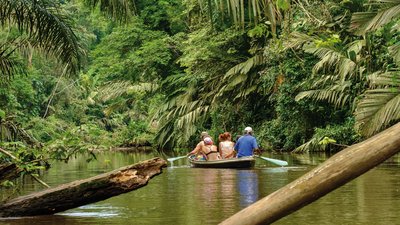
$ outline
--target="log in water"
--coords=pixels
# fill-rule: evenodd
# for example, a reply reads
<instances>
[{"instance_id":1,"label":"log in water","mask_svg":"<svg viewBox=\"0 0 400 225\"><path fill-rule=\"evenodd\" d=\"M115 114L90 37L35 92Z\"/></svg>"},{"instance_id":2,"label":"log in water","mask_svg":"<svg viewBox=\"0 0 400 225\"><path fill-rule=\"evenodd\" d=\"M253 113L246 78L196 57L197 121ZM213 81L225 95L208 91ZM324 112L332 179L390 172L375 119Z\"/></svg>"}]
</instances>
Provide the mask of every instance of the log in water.
<instances>
[{"instance_id":1,"label":"log in water","mask_svg":"<svg viewBox=\"0 0 400 225\"><path fill-rule=\"evenodd\" d=\"M146 185L151 178L162 172L162 167L166 167L166 161L160 158L156 158L144 161L93 177L61 185L57 187L13 199L0 206L0 217L32 216L39 215L45 215L52 214L80 206L99 201L124 193L137 189Z\"/></svg>"},{"instance_id":2,"label":"log in water","mask_svg":"<svg viewBox=\"0 0 400 225\"><path fill-rule=\"evenodd\" d=\"M223 225L242 225L269 224L314 201L378 165L400 151L400 122L390 128L360 143L351 146L343 150L332 157L316 168L296 180L239 212L222 222Z\"/></svg>"}]
</instances>

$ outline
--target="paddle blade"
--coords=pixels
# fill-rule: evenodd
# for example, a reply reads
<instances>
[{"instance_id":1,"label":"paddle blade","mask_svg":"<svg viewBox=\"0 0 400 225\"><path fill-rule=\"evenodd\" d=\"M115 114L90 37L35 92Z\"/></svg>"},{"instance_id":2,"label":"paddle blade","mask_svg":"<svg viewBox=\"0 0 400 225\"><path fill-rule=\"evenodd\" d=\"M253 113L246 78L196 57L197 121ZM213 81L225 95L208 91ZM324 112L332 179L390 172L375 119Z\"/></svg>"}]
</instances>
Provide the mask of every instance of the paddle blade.
<instances>
[{"instance_id":1,"label":"paddle blade","mask_svg":"<svg viewBox=\"0 0 400 225\"><path fill-rule=\"evenodd\" d=\"M274 159L260 156L259 157L265 160L275 164L278 165L283 166L287 166L288 164L288 162L283 160Z\"/></svg>"},{"instance_id":2,"label":"paddle blade","mask_svg":"<svg viewBox=\"0 0 400 225\"><path fill-rule=\"evenodd\" d=\"M170 162L172 162L179 159L188 157L185 155L186 156L182 156L171 158L166 159Z\"/></svg>"}]
</instances>

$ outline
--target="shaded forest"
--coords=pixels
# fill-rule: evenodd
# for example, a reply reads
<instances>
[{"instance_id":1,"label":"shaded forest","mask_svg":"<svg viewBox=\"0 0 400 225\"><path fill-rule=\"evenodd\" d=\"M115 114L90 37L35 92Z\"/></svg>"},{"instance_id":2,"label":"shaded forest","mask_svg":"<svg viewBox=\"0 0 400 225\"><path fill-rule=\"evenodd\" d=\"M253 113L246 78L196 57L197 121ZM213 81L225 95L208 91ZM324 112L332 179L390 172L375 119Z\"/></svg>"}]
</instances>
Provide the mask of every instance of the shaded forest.
<instances>
[{"instance_id":1,"label":"shaded forest","mask_svg":"<svg viewBox=\"0 0 400 225\"><path fill-rule=\"evenodd\" d=\"M329 1L297 0L228 0L130 0L116 1L82 0L38 1L0 0L0 151L1 170L15 164L21 173L30 173L49 166L48 160L67 160L74 155L86 156L90 159L95 158L95 152L115 147L148 146L168 152L185 151L195 145L200 131L207 130L215 138L224 131L240 135L244 127L252 126L262 149L287 152L338 152L344 147L364 140L400 120L400 81L399 77L400 53L400 1L358 0Z\"/></svg>"}]
</instances>

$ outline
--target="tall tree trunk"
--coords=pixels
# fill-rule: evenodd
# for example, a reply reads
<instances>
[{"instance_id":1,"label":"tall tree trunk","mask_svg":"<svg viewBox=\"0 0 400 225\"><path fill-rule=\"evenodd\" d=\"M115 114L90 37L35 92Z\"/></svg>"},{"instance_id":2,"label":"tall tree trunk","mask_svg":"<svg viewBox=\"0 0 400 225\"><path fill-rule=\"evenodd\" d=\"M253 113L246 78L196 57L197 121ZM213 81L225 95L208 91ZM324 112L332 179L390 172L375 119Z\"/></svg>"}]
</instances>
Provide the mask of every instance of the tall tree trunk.
<instances>
[{"instance_id":1,"label":"tall tree trunk","mask_svg":"<svg viewBox=\"0 0 400 225\"><path fill-rule=\"evenodd\" d=\"M237 225L269 224L320 198L335 189L341 186L383 162L400 151L400 122L390 128L362 142L349 147L336 154L322 164L301 177L282 188L244 209L222 222L223 225L230 225L239 224Z\"/></svg>"},{"instance_id":2,"label":"tall tree trunk","mask_svg":"<svg viewBox=\"0 0 400 225\"><path fill-rule=\"evenodd\" d=\"M161 169L167 165L166 161L159 158L155 158L141 162L90 178L76 181L53 188L13 199L0 206L0 217L30 216L52 214L80 206L99 201L124 193L137 189L146 185L150 178L161 173Z\"/></svg>"}]
</instances>

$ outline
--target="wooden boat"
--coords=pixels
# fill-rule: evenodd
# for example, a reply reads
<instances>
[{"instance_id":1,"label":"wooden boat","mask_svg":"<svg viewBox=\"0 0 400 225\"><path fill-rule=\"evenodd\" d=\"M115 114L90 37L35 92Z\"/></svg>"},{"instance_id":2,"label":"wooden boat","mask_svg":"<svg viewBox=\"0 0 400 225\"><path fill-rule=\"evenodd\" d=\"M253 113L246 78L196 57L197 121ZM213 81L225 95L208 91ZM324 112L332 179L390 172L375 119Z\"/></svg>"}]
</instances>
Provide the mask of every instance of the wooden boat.
<instances>
[{"instance_id":1,"label":"wooden boat","mask_svg":"<svg viewBox=\"0 0 400 225\"><path fill-rule=\"evenodd\" d=\"M203 168L249 168L253 167L255 163L255 159L252 157L240 157L242 158L237 158L225 159L210 161L198 160L194 160L190 158L188 158L190 163L191 163L192 167Z\"/></svg>"}]
</instances>

